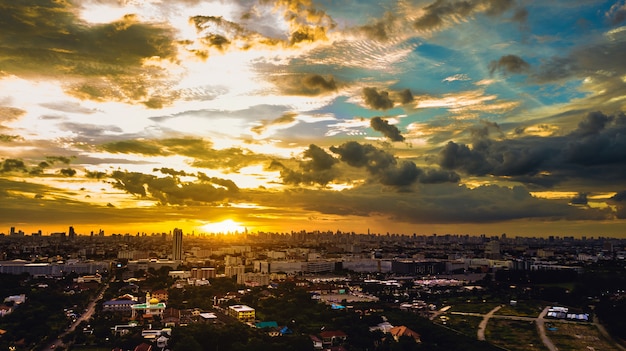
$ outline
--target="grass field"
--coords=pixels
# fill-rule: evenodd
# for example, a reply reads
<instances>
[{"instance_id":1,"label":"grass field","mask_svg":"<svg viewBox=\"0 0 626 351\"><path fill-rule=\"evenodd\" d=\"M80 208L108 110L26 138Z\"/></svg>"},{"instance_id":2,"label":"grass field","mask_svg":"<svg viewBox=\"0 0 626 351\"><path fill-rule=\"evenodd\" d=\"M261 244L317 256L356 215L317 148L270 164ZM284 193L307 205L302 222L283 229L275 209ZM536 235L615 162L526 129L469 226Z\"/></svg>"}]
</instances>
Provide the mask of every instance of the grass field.
<instances>
[{"instance_id":1,"label":"grass field","mask_svg":"<svg viewBox=\"0 0 626 351\"><path fill-rule=\"evenodd\" d=\"M475 313L486 314L487 313L496 307L500 305L499 303L495 302L474 302L470 303L453 304L450 310L452 312L460 312Z\"/></svg>"},{"instance_id":2,"label":"grass field","mask_svg":"<svg viewBox=\"0 0 626 351\"><path fill-rule=\"evenodd\" d=\"M488 342L512 351L542 351L547 350L539 337L535 322L518 321L498 319L493 318L489 320L485 334Z\"/></svg>"},{"instance_id":3,"label":"grass field","mask_svg":"<svg viewBox=\"0 0 626 351\"><path fill-rule=\"evenodd\" d=\"M482 319L482 317L469 316L457 315L447 315L448 318L445 325L450 328L456 330L461 333L470 337L476 338L477 334L478 326ZM438 323L442 323L440 320Z\"/></svg>"},{"instance_id":4,"label":"grass field","mask_svg":"<svg viewBox=\"0 0 626 351\"><path fill-rule=\"evenodd\" d=\"M574 351L579 350L589 351L612 350L616 349L612 342L605 339L594 325L577 323L567 323L551 322L550 325L558 329L553 331L548 330L547 334L558 349L562 351L569 350Z\"/></svg>"},{"instance_id":5,"label":"grass field","mask_svg":"<svg viewBox=\"0 0 626 351\"><path fill-rule=\"evenodd\" d=\"M498 315L505 315L536 318L540 313L545 306L544 302L536 301L518 301L517 306L505 305L495 313Z\"/></svg>"}]
</instances>

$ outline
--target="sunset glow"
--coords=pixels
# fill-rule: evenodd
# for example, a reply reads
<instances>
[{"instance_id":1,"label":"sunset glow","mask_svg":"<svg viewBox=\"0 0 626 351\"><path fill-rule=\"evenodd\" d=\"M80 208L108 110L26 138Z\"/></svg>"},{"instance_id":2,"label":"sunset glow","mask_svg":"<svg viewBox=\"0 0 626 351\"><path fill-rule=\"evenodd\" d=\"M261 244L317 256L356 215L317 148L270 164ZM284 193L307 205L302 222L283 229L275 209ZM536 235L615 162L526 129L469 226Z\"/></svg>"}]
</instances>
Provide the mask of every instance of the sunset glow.
<instances>
[{"instance_id":1,"label":"sunset glow","mask_svg":"<svg viewBox=\"0 0 626 351\"><path fill-rule=\"evenodd\" d=\"M229 219L214 223L209 223L201 227L201 232L212 234L226 234L245 233L246 228L240 224L230 219Z\"/></svg>"},{"instance_id":2,"label":"sunset glow","mask_svg":"<svg viewBox=\"0 0 626 351\"><path fill-rule=\"evenodd\" d=\"M168 232L175 226L190 231L218 232L318 230L413 234L449 233L530 235L561 234L583 235L589 227L616 236L626 236L626 63L625 3L576 0L529 2L514 0L446 1L301 1L112 1L16 1L0 0L0 211L0 234L14 227L26 231L59 231L73 225L81 234L107 227L107 233Z\"/></svg>"}]
</instances>

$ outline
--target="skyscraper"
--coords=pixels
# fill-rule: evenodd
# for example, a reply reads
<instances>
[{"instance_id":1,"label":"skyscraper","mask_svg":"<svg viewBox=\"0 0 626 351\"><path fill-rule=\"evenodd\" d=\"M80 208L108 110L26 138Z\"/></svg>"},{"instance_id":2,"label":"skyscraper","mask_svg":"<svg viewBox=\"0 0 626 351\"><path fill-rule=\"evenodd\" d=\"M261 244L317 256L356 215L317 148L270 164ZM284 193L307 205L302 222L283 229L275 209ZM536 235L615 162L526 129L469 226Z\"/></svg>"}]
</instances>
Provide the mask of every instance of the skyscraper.
<instances>
[{"instance_id":1,"label":"skyscraper","mask_svg":"<svg viewBox=\"0 0 626 351\"><path fill-rule=\"evenodd\" d=\"M182 260L183 258L183 248L182 244L183 238L183 233L182 229L175 228L173 231L173 244L172 259L175 260Z\"/></svg>"}]
</instances>

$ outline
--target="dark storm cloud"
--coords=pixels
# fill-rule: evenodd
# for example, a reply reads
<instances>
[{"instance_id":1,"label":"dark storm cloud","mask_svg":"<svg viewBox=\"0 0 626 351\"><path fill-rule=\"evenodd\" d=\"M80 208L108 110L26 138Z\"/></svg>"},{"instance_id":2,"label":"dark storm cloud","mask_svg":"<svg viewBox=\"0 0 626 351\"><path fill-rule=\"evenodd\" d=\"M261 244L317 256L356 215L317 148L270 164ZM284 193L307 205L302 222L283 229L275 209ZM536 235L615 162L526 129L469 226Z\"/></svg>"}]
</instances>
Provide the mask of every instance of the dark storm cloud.
<instances>
[{"instance_id":1,"label":"dark storm cloud","mask_svg":"<svg viewBox=\"0 0 626 351\"><path fill-rule=\"evenodd\" d=\"M610 182L619 182L621 185L626 177L626 140L623 136L626 132L626 117L621 113L611 116L598 112L593 112L584 117L575 131L563 136L541 137L530 136L511 139L493 140L481 133L476 134L471 146L449 142L439 153L439 165L444 169L461 171L467 174L482 176L487 175L506 176L513 180L540 185L553 185L566 181L583 180L605 186Z\"/></svg>"},{"instance_id":2,"label":"dark storm cloud","mask_svg":"<svg viewBox=\"0 0 626 351\"><path fill-rule=\"evenodd\" d=\"M584 136L588 136L597 134L603 130L609 122L613 120L613 116L608 116L603 113L599 111L595 111L590 113L579 123L575 133Z\"/></svg>"},{"instance_id":3,"label":"dark storm cloud","mask_svg":"<svg viewBox=\"0 0 626 351\"><path fill-rule=\"evenodd\" d=\"M363 33L367 38L383 42L389 40L394 34L396 30L395 26L398 19L393 13L387 11L382 18L378 19L372 23L358 27L356 31Z\"/></svg>"},{"instance_id":4,"label":"dark storm cloud","mask_svg":"<svg viewBox=\"0 0 626 351\"><path fill-rule=\"evenodd\" d=\"M302 169L309 171L321 171L330 169L337 161L334 157L318 146L312 144L303 154L306 161L302 163Z\"/></svg>"},{"instance_id":5,"label":"dark storm cloud","mask_svg":"<svg viewBox=\"0 0 626 351\"><path fill-rule=\"evenodd\" d=\"M485 11L486 14L492 16L497 16L502 14L512 8L515 4L515 0L492 0L487 2L487 8Z\"/></svg>"},{"instance_id":6,"label":"dark storm cloud","mask_svg":"<svg viewBox=\"0 0 626 351\"><path fill-rule=\"evenodd\" d=\"M572 51L561 56L556 56L542 62L532 77L533 81L539 83L560 83L573 79L584 79L587 83L585 89L593 93L586 99L586 103L591 106L599 106L606 110L621 110L623 106L621 100L626 93L626 82L622 79L626 74L626 66L623 59L623 54L626 50L626 31L611 31L594 41L590 41L587 45L577 47Z\"/></svg>"},{"instance_id":7,"label":"dark storm cloud","mask_svg":"<svg viewBox=\"0 0 626 351\"><path fill-rule=\"evenodd\" d=\"M228 48L232 41L247 36L248 32L243 27L236 23L226 20L220 16L195 16L190 18L198 31L203 34L202 43L209 47L214 47L222 51Z\"/></svg>"},{"instance_id":8,"label":"dark storm cloud","mask_svg":"<svg viewBox=\"0 0 626 351\"><path fill-rule=\"evenodd\" d=\"M67 165L67 164L71 163L72 158L63 156L47 156L46 159L47 163L52 164L59 162L60 162Z\"/></svg>"},{"instance_id":9,"label":"dark storm cloud","mask_svg":"<svg viewBox=\"0 0 626 351\"><path fill-rule=\"evenodd\" d=\"M439 155L440 159L438 164L443 168L453 170L460 170L472 175L484 175L493 170L487 161L484 154L470 149L467 145L459 144L450 141L442 150Z\"/></svg>"},{"instance_id":10,"label":"dark storm cloud","mask_svg":"<svg viewBox=\"0 0 626 351\"><path fill-rule=\"evenodd\" d=\"M92 140L92 138L99 137L112 133L122 133L123 131L121 127L114 125L108 125L106 126L90 124L71 122L63 122L58 124L59 129L65 131L69 131L77 134L76 139L77 140L83 139Z\"/></svg>"},{"instance_id":11,"label":"dark storm cloud","mask_svg":"<svg viewBox=\"0 0 626 351\"><path fill-rule=\"evenodd\" d=\"M163 155L163 152L159 146L152 143L140 140L125 140L123 141L113 142L102 145L101 148L105 151L113 153L136 154L141 154L151 156L159 155Z\"/></svg>"},{"instance_id":12,"label":"dark storm cloud","mask_svg":"<svg viewBox=\"0 0 626 351\"><path fill-rule=\"evenodd\" d=\"M281 46L286 47L295 46L301 43L314 42L327 39L326 34L328 30L334 28L335 24L330 16L323 11L312 6L309 2L291 1L278 1L274 2L260 1L264 5L273 5L276 11L282 11L285 19L289 25L289 33L279 33L273 27L270 31L275 35L268 33L264 34L254 29L256 20L263 22L264 18L255 18L255 11L244 12L241 17L247 26L227 20L222 17L212 16L195 16L190 19L194 24L198 32L203 36L202 43L209 47L216 47L221 50L225 50L228 46L235 45L237 49L244 50L258 46ZM197 55L203 57L209 56L206 52L198 51ZM287 34L285 39L279 38L283 34ZM263 28L266 33L269 28Z\"/></svg>"},{"instance_id":13,"label":"dark storm cloud","mask_svg":"<svg viewBox=\"0 0 626 351\"><path fill-rule=\"evenodd\" d=\"M458 183L461 179L459 175L455 172L453 172L441 169L429 169L420 174L419 179L420 183L427 184L453 183Z\"/></svg>"},{"instance_id":14,"label":"dark storm cloud","mask_svg":"<svg viewBox=\"0 0 626 351\"><path fill-rule=\"evenodd\" d=\"M304 41L312 42L327 39L326 35L327 31L335 28L336 24L332 18L323 10L315 7L310 0L278 0L269 2L284 11L282 16L290 23L291 29L290 44L297 44ZM267 3L267 0L262 0L261 3Z\"/></svg>"},{"instance_id":15,"label":"dark storm cloud","mask_svg":"<svg viewBox=\"0 0 626 351\"><path fill-rule=\"evenodd\" d=\"M612 25L618 25L625 21L626 19L626 4L623 2L619 2L620 1L617 2L611 6L610 10L608 11L606 15Z\"/></svg>"},{"instance_id":16,"label":"dark storm cloud","mask_svg":"<svg viewBox=\"0 0 626 351\"><path fill-rule=\"evenodd\" d=\"M12 142L17 140L21 140L24 139L19 136L15 135L14 135L0 134L0 142Z\"/></svg>"},{"instance_id":17,"label":"dark storm cloud","mask_svg":"<svg viewBox=\"0 0 626 351\"><path fill-rule=\"evenodd\" d=\"M626 219L626 189L625 191L621 191L616 193L613 197L609 199L608 203L614 205L616 208L616 217L620 219Z\"/></svg>"},{"instance_id":18,"label":"dark storm cloud","mask_svg":"<svg viewBox=\"0 0 626 351\"><path fill-rule=\"evenodd\" d=\"M204 38L204 42L209 46L215 47L219 49L221 51L223 51L228 48L228 46L232 43L227 38L221 35L213 34Z\"/></svg>"},{"instance_id":19,"label":"dark storm cloud","mask_svg":"<svg viewBox=\"0 0 626 351\"><path fill-rule=\"evenodd\" d=\"M384 185L404 187L418 182L425 183L452 182L457 182L460 178L456 173L449 171L434 171L429 170L425 171L418 167L411 161L404 160L400 162L392 155L369 144L361 144L352 140L337 147L334 146L329 149L340 156L340 160L353 167L360 168L364 168L379 182Z\"/></svg>"},{"instance_id":20,"label":"dark storm cloud","mask_svg":"<svg viewBox=\"0 0 626 351\"><path fill-rule=\"evenodd\" d=\"M268 161L268 157L264 155L255 153L245 148L239 148L235 147L223 149L214 149L212 142L207 140L194 138L172 138L170 139L138 140L128 140L103 144L99 146L102 150L115 153L143 154L148 156L159 155L165 156L174 155L180 155L192 158L190 165L194 167L213 169L223 169L232 171L236 171L243 167L256 164L262 164Z\"/></svg>"},{"instance_id":21,"label":"dark storm cloud","mask_svg":"<svg viewBox=\"0 0 626 351\"><path fill-rule=\"evenodd\" d=\"M16 181L0 178L0 221L7 223L27 223L35 225L48 226L54 224L64 226L68 223L93 225L95 223L102 223L102 218L106 217L111 223L147 223L154 222L156 218L175 218L179 216L168 206L156 206L140 208L117 208L111 203L104 205L98 205L83 201L78 201L66 196L56 195L67 193L67 190L31 183L23 179ZM191 207L185 207L185 219L197 218L204 219L211 210L204 206L200 209Z\"/></svg>"},{"instance_id":22,"label":"dark storm cloud","mask_svg":"<svg viewBox=\"0 0 626 351\"><path fill-rule=\"evenodd\" d=\"M151 98L148 87L157 84L162 72L155 68L147 69L143 67L143 60L155 57L174 61L176 54L173 30L160 24L152 24L140 23L132 14L112 23L92 25L83 21L76 16L77 10L71 2L26 0L20 2L4 1L0 5L0 30L3 34L0 38L0 57L3 71L21 77L77 78L78 82L74 83L68 80L68 91L82 98L98 100L108 98L129 102L147 101Z\"/></svg>"},{"instance_id":23,"label":"dark storm cloud","mask_svg":"<svg viewBox=\"0 0 626 351\"><path fill-rule=\"evenodd\" d=\"M355 141L351 141L336 147L334 146L329 149L334 153L340 155L341 160L351 166L360 168L364 167L372 173L377 173L381 168L384 169L396 163L394 156L369 144L361 144Z\"/></svg>"},{"instance_id":24,"label":"dark storm cloud","mask_svg":"<svg viewBox=\"0 0 626 351\"><path fill-rule=\"evenodd\" d=\"M575 58L569 57L553 57L541 65L533 78L539 82L549 82L558 81L569 78L577 74L581 69L579 62Z\"/></svg>"},{"instance_id":25,"label":"dark storm cloud","mask_svg":"<svg viewBox=\"0 0 626 351\"><path fill-rule=\"evenodd\" d=\"M410 89L406 89L396 93L395 95L403 105L414 101L414 97Z\"/></svg>"},{"instance_id":26,"label":"dark storm cloud","mask_svg":"<svg viewBox=\"0 0 626 351\"><path fill-rule=\"evenodd\" d=\"M261 124L251 128L251 131L258 134L265 132L268 127L278 125L283 125L290 124L296 121L297 113L287 112L278 118L274 120L270 121L261 121Z\"/></svg>"},{"instance_id":27,"label":"dark storm cloud","mask_svg":"<svg viewBox=\"0 0 626 351\"><path fill-rule=\"evenodd\" d=\"M68 166L75 157L57 156L47 156L45 161L39 161L31 160L25 161L21 159L13 158L2 160L0 160L0 173L13 173L18 172L23 174L27 173L32 176L39 176L44 175L44 171L49 168L58 163ZM77 171L69 167L57 169L57 173L66 176L74 176Z\"/></svg>"},{"instance_id":28,"label":"dark storm cloud","mask_svg":"<svg viewBox=\"0 0 626 351\"><path fill-rule=\"evenodd\" d=\"M447 21L456 21L464 19L480 10L484 10L485 14L493 16L500 15L510 9L514 4L514 0L468 0L456 1L438 0L423 8L424 14L413 22L413 27L420 31L430 31L435 30L445 25Z\"/></svg>"},{"instance_id":29,"label":"dark storm cloud","mask_svg":"<svg viewBox=\"0 0 626 351\"><path fill-rule=\"evenodd\" d=\"M391 125L385 120L380 117L375 117L370 120L370 125L373 129L382 133L386 137L393 141L403 141L406 139L402 135L397 127L393 125Z\"/></svg>"},{"instance_id":30,"label":"dark storm cloud","mask_svg":"<svg viewBox=\"0 0 626 351\"><path fill-rule=\"evenodd\" d=\"M337 91L338 85L333 76L324 76L317 74L290 74L288 75L283 75L275 76L270 79L283 94L301 96L317 96L332 93Z\"/></svg>"},{"instance_id":31,"label":"dark storm cloud","mask_svg":"<svg viewBox=\"0 0 626 351\"><path fill-rule=\"evenodd\" d=\"M198 172L197 176L200 181L205 182L213 183L214 184L223 187L229 191L235 193L240 191L239 187L232 180L214 177L209 177L205 174L201 172Z\"/></svg>"},{"instance_id":32,"label":"dark storm cloud","mask_svg":"<svg viewBox=\"0 0 626 351\"><path fill-rule=\"evenodd\" d=\"M131 194L156 200L163 204L188 205L199 203L212 203L219 202L238 197L238 189L233 183L223 179L205 177L196 182L183 182L176 177L165 177L161 178L151 175L135 172L129 172L115 171L110 175L115 181L111 183L115 188L123 190Z\"/></svg>"},{"instance_id":33,"label":"dark storm cloud","mask_svg":"<svg viewBox=\"0 0 626 351\"><path fill-rule=\"evenodd\" d=\"M511 73L520 74L525 73L530 71L530 65L524 60L520 57L515 55L506 55L495 61L490 61L489 68L491 75L497 71L501 71L505 73Z\"/></svg>"},{"instance_id":34,"label":"dark storm cloud","mask_svg":"<svg viewBox=\"0 0 626 351\"><path fill-rule=\"evenodd\" d=\"M402 187L404 186L408 186L416 182L422 172L413 162L409 161L403 161L398 165L388 167L378 173L379 179L382 185L398 186Z\"/></svg>"},{"instance_id":35,"label":"dark storm cloud","mask_svg":"<svg viewBox=\"0 0 626 351\"><path fill-rule=\"evenodd\" d=\"M0 172L27 172L27 168L24 162L24 161L17 159L13 159L9 158L2 161L0 161Z\"/></svg>"},{"instance_id":36,"label":"dark storm cloud","mask_svg":"<svg viewBox=\"0 0 626 351\"><path fill-rule=\"evenodd\" d=\"M62 175L70 177L74 176L76 174L76 170L75 170L71 168L64 168L58 171Z\"/></svg>"},{"instance_id":37,"label":"dark storm cloud","mask_svg":"<svg viewBox=\"0 0 626 351\"><path fill-rule=\"evenodd\" d=\"M570 201L570 204L577 205L587 205L588 203L588 194L586 193L578 193L577 195L573 197Z\"/></svg>"},{"instance_id":38,"label":"dark storm cloud","mask_svg":"<svg viewBox=\"0 0 626 351\"><path fill-rule=\"evenodd\" d=\"M179 171L171 168L163 167L161 168L154 168L153 171L157 171L162 173L174 176L184 176L188 174L184 171Z\"/></svg>"},{"instance_id":39,"label":"dark storm cloud","mask_svg":"<svg viewBox=\"0 0 626 351\"><path fill-rule=\"evenodd\" d=\"M516 10L511 19L514 21L518 22L523 23L527 22L528 16L528 10L525 8L520 8Z\"/></svg>"},{"instance_id":40,"label":"dark storm cloud","mask_svg":"<svg viewBox=\"0 0 626 351\"><path fill-rule=\"evenodd\" d=\"M0 106L0 127L2 122L8 122L16 120L20 117L27 113L26 112L26 111L19 108L7 106Z\"/></svg>"},{"instance_id":41,"label":"dark storm cloud","mask_svg":"<svg viewBox=\"0 0 626 351\"><path fill-rule=\"evenodd\" d=\"M279 169L284 183L289 184L309 184L307 185L318 184L324 186L331 182L338 176L338 171L332 167L339 161L319 146L313 144L302 154L303 159L298 162L299 170L293 170L286 167L281 162L273 161L269 169Z\"/></svg>"},{"instance_id":42,"label":"dark storm cloud","mask_svg":"<svg viewBox=\"0 0 626 351\"><path fill-rule=\"evenodd\" d=\"M265 203L271 204L288 203L298 207L324 214L347 216L351 215L367 217L374 216L382 216L392 220L403 221L411 223L488 223L523 218L553 220L566 218L571 219L606 219L611 216L607 211L592 209L581 210L564 202L557 202L534 197L522 186L513 187L483 186L473 189L449 183L422 185L417 185L415 192L382 192L375 184L371 183L359 187L338 192L323 192L308 190L296 192L287 192L280 195L266 195Z\"/></svg>"},{"instance_id":43,"label":"dark storm cloud","mask_svg":"<svg viewBox=\"0 0 626 351\"><path fill-rule=\"evenodd\" d=\"M96 179L103 179L107 177L109 175L105 172L97 171L93 171L85 170L85 175L87 178Z\"/></svg>"},{"instance_id":44,"label":"dark storm cloud","mask_svg":"<svg viewBox=\"0 0 626 351\"><path fill-rule=\"evenodd\" d=\"M563 151L566 162L570 162L581 166L602 167L612 167L611 171L622 175L626 175L626 138L623 137L626 132L626 116L622 113L612 116L605 115L600 112L591 112L579 124L577 129L570 135L570 139L567 146ZM612 121L609 126L608 121Z\"/></svg>"},{"instance_id":45,"label":"dark storm cloud","mask_svg":"<svg viewBox=\"0 0 626 351\"><path fill-rule=\"evenodd\" d=\"M367 87L362 89L362 93L365 103L368 107L379 110L385 110L393 108L394 102L390 99L388 91L379 91L375 88L371 87Z\"/></svg>"}]
</instances>

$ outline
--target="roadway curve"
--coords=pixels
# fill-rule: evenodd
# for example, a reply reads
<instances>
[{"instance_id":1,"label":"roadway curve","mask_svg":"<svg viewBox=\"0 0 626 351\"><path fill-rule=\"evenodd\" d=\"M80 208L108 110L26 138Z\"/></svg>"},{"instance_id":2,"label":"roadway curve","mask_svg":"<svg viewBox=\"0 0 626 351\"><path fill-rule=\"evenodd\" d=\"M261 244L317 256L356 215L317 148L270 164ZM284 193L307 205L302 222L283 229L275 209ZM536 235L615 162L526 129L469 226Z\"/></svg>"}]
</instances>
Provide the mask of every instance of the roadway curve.
<instances>
[{"instance_id":1,"label":"roadway curve","mask_svg":"<svg viewBox=\"0 0 626 351\"><path fill-rule=\"evenodd\" d=\"M551 339L547 336L545 326L545 317L550 307L545 307L539 315L537 319L536 318L536 323L539 335L542 341L547 348L551 351L558 351L558 348L552 343Z\"/></svg>"},{"instance_id":2,"label":"roadway curve","mask_svg":"<svg viewBox=\"0 0 626 351\"><path fill-rule=\"evenodd\" d=\"M477 336L478 340L482 341L486 340L485 336L485 332L487 324L489 320L502 306L498 306L493 309L483 316L483 318L478 327Z\"/></svg>"}]
</instances>

